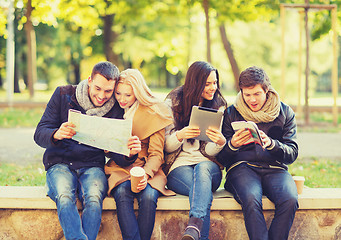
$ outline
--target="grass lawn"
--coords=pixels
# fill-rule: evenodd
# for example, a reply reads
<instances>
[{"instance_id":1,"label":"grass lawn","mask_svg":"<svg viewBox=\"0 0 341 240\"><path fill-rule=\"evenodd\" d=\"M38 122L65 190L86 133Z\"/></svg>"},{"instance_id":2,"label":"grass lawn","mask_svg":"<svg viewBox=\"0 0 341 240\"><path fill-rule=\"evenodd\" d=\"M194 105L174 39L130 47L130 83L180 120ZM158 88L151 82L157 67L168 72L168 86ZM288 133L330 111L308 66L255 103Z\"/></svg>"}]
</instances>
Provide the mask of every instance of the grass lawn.
<instances>
[{"instance_id":1,"label":"grass lawn","mask_svg":"<svg viewBox=\"0 0 341 240\"><path fill-rule=\"evenodd\" d=\"M341 168L341 161L339 160L322 159L318 160L314 159L298 159L295 163L289 166L289 172L293 175L297 175L304 176L306 180L305 185L312 188L322 187L323 188L341 188L341 180L340 176ZM45 171L42 163L38 163L26 166L13 164L0 164L0 186L45 186ZM225 179L222 180L221 187L224 185Z\"/></svg>"},{"instance_id":2,"label":"grass lawn","mask_svg":"<svg viewBox=\"0 0 341 240\"><path fill-rule=\"evenodd\" d=\"M45 186L45 172L44 167L42 163L38 163L29 165L21 165L4 163L0 163L0 186Z\"/></svg>"},{"instance_id":3,"label":"grass lawn","mask_svg":"<svg viewBox=\"0 0 341 240\"><path fill-rule=\"evenodd\" d=\"M293 164L289 166L289 171L292 175L303 176L305 177L305 185L309 187L316 188L320 187L325 188L341 188L341 179L340 175L341 171L341 159L332 160L328 159L322 159L300 159L296 160Z\"/></svg>"},{"instance_id":4,"label":"grass lawn","mask_svg":"<svg viewBox=\"0 0 341 240\"><path fill-rule=\"evenodd\" d=\"M27 127L36 127L45 109L41 108L26 109L16 108L7 108L1 109L0 107L0 127L2 128L6 128Z\"/></svg>"}]
</instances>

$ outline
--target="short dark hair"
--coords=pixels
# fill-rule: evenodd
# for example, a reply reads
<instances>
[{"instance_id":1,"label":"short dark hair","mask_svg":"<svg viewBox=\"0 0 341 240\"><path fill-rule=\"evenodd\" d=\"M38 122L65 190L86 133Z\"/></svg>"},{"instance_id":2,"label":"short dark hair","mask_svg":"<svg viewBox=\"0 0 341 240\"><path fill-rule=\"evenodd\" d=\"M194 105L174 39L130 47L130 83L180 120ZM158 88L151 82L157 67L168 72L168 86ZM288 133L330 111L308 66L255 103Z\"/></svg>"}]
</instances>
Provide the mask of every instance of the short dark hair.
<instances>
[{"instance_id":1,"label":"short dark hair","mask_svg":"<svg viewBox=\"0 0 341 240\"><path fill-rule=\"evenodd\" d=\"M99 74L104 77L108 80L118 80L119 76L119 71L117 67L112 63L108 61L105 61L97 63L94 67L93 67L91 75L91 80L97 74Z\"/></svg>"},{"instance_id":2,"label":"short dark hair","mask_svg":"<svg viewBox=\"0 0 341 240\"><path fill-rule=\"evenodd\" d=\"M258 84L260 84L264 91L266 92L271 84L269 78L266 73L262 68L254 66L253 66L246 69L242 72L241 73L239 77L239 87L240 89L252 87Z\"/></svg>"}]
</instances>

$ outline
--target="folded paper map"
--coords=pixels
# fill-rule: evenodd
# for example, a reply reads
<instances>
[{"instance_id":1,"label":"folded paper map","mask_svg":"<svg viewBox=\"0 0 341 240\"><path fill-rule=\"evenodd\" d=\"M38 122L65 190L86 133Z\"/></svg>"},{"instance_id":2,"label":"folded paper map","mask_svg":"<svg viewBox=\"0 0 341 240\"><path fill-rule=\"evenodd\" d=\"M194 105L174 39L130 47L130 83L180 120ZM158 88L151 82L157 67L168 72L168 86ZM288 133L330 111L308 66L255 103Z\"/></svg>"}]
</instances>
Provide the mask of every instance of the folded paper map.
<instances>
[{"instance_id":1,"label":"folded paper map","mask_svg":"<svg viewBox=\"0 0 341 240\"><path fill-rule=\"evenodd\" d=\"M127 146L128 140L131 135L132 129L132 121L130 120L114 119L94 116L90 116L86 115L74 110L70 109L69 112L68 121L73 123L75 126L76 135L73 136L72 139L77 141L86 145L92 146L97 148L129 156L129 150Z\"/></svg>"}]
</instances>

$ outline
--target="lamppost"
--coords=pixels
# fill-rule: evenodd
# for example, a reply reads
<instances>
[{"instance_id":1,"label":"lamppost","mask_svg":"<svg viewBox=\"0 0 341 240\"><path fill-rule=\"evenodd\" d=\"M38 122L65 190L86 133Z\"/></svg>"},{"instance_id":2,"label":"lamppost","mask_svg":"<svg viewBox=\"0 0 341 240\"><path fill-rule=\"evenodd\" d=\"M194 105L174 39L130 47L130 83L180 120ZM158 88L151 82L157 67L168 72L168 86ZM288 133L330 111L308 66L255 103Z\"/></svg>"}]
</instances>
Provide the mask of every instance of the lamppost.
<instances>
[{"instance_id":1,"label":"lamppost","mask_svg":"<svg viewBox=\"0 0 341 240\"><path fill-rule=\"evenodd\" d=\"M6 51L6 70L7 92L7 100L10 107L13 106L14 81L14 65L15 51L14 30L14 5L13 0L8 0L7 3L7 30Z\"/></svg>"}]
</instances>

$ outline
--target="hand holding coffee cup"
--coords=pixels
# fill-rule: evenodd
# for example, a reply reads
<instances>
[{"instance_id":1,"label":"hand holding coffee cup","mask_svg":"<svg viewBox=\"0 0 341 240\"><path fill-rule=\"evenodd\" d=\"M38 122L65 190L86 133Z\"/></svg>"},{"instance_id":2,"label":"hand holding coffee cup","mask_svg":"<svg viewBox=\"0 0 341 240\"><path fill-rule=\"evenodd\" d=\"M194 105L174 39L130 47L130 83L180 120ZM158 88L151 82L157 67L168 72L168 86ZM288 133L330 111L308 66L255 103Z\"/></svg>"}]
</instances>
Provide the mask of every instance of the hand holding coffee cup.
<instances>
[{"instance_id":1,"label":"hand holding coffee cup","mask_svg":"<svg viewBox=\"0 0 341 240\"><path fill-rule=\"evenodd\" d=\"M149 175L145 174L143 179L141 180L137 186L137 190L140 191L144 190L147 186L148 182L148 176Z\"/></svg>"},{"instance_id":2,"label":"hand holding coffee cup","mask_svg":"<svg viewBox=\"0 0 341 240\"><path fill-rule=\"evenodd\" d=\"M146 187L146 183L147 179L145 175L145 170L141 167L134 167L130 170L131 182L131 188L132 192L137 193L144 189Z\"/></svg>"}]
</instances>

